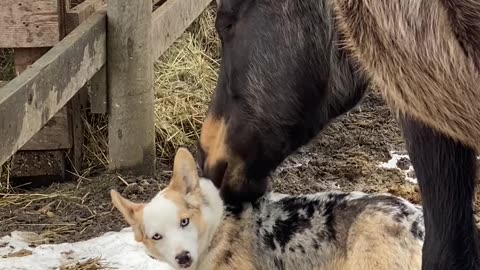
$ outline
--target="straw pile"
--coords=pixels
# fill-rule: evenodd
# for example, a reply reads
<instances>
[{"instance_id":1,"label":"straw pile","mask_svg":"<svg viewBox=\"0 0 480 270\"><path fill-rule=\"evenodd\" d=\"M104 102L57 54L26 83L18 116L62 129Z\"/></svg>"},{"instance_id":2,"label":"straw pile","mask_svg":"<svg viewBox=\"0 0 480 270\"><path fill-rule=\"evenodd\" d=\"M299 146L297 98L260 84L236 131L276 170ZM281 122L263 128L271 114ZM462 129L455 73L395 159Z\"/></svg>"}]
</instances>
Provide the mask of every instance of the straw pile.
<instances>
[{"instance_id":1,"label":"straw pile","mask_svg":"<svg viewBox=\"0 0 480 270\"><path fill-rule=\"evenodd\" d=\"M180 40L155 64L155 74L156 104L155 108L156 118L157 149L159 157L165 161L169 161L178 146L191 146L198 137L203 119L216 82L218 63L218 47L215 42L216 38L213 34L213 12L209 9L190 30L184 34Z\"/></svg>"},{"instance_id":2,"label":"straw pile","mask_svg":"<svg viewBox=\"0 0 480 270\"><path fill-rule=\"evenodd\" d=\"M84 262L80 262L68 265L62 266L58 269L61 270L104 270L111 269L106 266L99 258L94 258L96 259L90 259Z\"/></svg>"}]
</instances>

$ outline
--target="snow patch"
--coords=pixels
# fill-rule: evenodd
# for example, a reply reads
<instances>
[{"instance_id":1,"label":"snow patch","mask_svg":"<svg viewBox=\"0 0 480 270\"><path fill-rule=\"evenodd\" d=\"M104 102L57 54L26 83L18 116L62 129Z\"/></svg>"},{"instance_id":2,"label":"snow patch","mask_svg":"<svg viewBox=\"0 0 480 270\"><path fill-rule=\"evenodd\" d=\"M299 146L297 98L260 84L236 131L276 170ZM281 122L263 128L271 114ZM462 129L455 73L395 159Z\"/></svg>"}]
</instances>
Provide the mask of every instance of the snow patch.
<instances>
[{"instance_id":1,"label":"snow patch","mask_svg":"<svg viewBox=\"0 0 480 270\"><path fill-rule=\"evenodd\" d=\"M146 253L143 246L135 241L131 228L126 228L118 232L109 232L99 237L75 243L48 244L31 247L31 241L39 236L33 233L13 231L10 235L0 238L0 270L50 270L57 269L61 266L79 262L84 262L90 259L100 258L105 265L113 269L124 270L144 269L147 270L170 270L174 269L167 264L150 258ZM14 257L8 257L6 256L15 252L20 252L21 255Z\"/></svg>"},{"instance_id":2,"label":"snow patch","mask_svg":"<svg viewBox=\"0 0 480 270\"><path fill-rule=\"evenodd\" d=\"M412 165L410 160L409 155L404 152L391 151L390 153L392 157L390 160L385 163L380 164L380 168L381 167L388 169L397 169L401 171L404 175L406 180L409 182L416 184L418 183L416 177L414 178L409 175L414 175L414 169ZM403 158L404 158L408 160L409 165L408 169L404 170L398 167L398 161L402 159ZM476 160L480 160L480 156L478 156Z\"/></svg>"},{"instance_id":3,"label":"snow patch","mask_svg":"<svg viewBox=\"0 0 480 270\"><path fill-rule=\"evenodd\" d=\"M418 183L416 178L411 177L411 176L414 172L413 166L411 165L409 156L408 154L400 153L402 152L391 151L390 154L392 157L390 160L385 163L380 164L380 167L388 169L397 169L401 171L404 175L405 179L406 180L411 183L416 184ZM398 167L398 161L402 159L407 159L409 164L408 169L404 170Z\"/></svg>"}]
</instances>

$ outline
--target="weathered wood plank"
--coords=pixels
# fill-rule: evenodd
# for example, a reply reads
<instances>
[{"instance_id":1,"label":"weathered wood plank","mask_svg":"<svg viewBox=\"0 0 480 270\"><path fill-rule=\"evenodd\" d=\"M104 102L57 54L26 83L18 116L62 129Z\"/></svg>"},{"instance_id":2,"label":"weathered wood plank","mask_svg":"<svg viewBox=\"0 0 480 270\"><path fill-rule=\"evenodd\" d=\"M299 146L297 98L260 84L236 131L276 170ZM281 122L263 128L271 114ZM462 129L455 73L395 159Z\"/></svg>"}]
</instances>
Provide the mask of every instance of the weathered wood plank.
<instances>
[{"instance_id":1,"label":"weathered wood plank","mask_svg":"<svg viewBox=\"0 0 480 270\"><path fill-rule=\"evenodd\" d=\"M30 150L44 150L67 149L71 146L66 108L65 107L59 112L37 133L20 149L21 151ZM14 58L16 74L18 76L30 67L31 65L48 51L51 47L46 47L42 48L18 48L14 50Z\"/></svg>"},{"instance_id":2,"label":"weathered wood plank","mask_svg":"<svg viewBox=\"0 0 480 270\"><path fill-rule=\"evenodd\" d=\"M59 25L58 0L2 0L0 11L0 37L0 47L7 48L40 47L47 47L52 46L58 42L59 38Z\"/></svg>"},{"instance_id":3,"label":"weathered wood plank","mask_svg":"<svg viewBox=\"0 0 480 270\"><path fill-rule=\"evenodd\" d=\"M69 165L70 171L75 172L81 171L82 167L83 146L84 142L83 125L83 118L88 101L88 85L84 85L77 93L67 104L68 110L68 117L70 129L70 133L72 140L72 147L70 148L69 155L70 160ZM63 23L67 34L71 32L82 23L90 16L100 9L106 2L106 0L87 0L80 3L77 1L72 2L76 5L72 8L67 8L65 11L65 17ZM71 5L71 1L65 0Z\"/></svg>"},{"instance_id":4,"label":"weathered wood plank","mask_svg":"<svg viewBox=\"0 0 480 270\"><path fill-rule=\"evenodd\" d=\"M107 69L109 112L109 147L110 169L116 171L126 171L134 174L151 175L155 174L155 143L154 120L153 64L152 49L152 1L109 0L107 9L108 19L108 64Z\"/></svg>"},{"instance_id":5,"label":"weathered wood plank","mask_svg":"<svg viewBox=\"0 0 480 270\"><path fill-rule=\"evenodd\" d=\"M67 11L66 18L67 31L72 31L80 24L84 21L90 16L94 13L99 10L106 10L106 5L109 0L85 0L85 1ZM107 112L106 109L106 99L107 95L106 82L106 72L105 68L103 68L93 76L90 83L91 85L91 113L99 113L103 114Z\"/></svg>"},{"instance_id":6,"label":"weathered wood plank","mask_svg":"<svg viewBox=\"0 0 480 270\"><path fill-rule=\"evenodd\" d=\"M37 60L47 52L51 48L49 47L45 47L41 48L15 48L14 51L14 60L16 75L17 76L24 72L27 69Z\"/></svg>"},{"instance_id":7,"label":"weathered wood plank","mask_svg":"<svg viewBox=\"0 0 480 270\"><path fill-rule=\"evenodd\" d=\"M90 109L91 113L96 114L103 114L107 113L108 108L107 106L108 102L107 95L107 75L106 66L105 66L91 78L91 82L90 105Z\"/></svg>"},{"instance_id":8,"label":"weathered wood plank","mask_svg":"<svg viewBox=\"0 0 480 270\"><path fill-rule=\"evenodd\" d=\"M71 137L70 135L66 107L63 107L58 113L43 126L41 130L32 137L13 157L10 166L11 170L10 181L15 185L21 185L38 181L44 181L51 178L52 175L57 178L63 180L65 175L64 167L65 159L63 152L57 149L67 149L71 147ZM36 61L48 51L50 47L42 48L18 48L14 50L14 56L16 75L18 76L30 67ZM40 161L35 164L31 164L36 161Z\"/></svg>"},{"instance_id":9,"label":"weathered wood plank","mask_svg":"<svg viewBox=\"0 0 480 270\"><path fill-rule=\"evenodd\" d=\"M75 28L84 21L91 15L100 9L104 9L106 4L108 0L85 0L85 1L74 7L66 11L66 25L67 33L71 32Z\"/></svg>"},{"instance_id":10,"label":"weathered wood plank","mask_svg":"<svg viewBox=\"0 0 480 270\"><path fill-rule=\"evenodd\" d=\"M0 139L0 164L2 164L40 130L77 92L106 62L106 13L97 13L89 18L85 23L81 25L37 61L28 69L5 86L0 93Z\"/></svg>"},{"instance_id":11,"label":"weathered wood plank","mask_svg":"<svg viewBox=\"0 0 480 270\"><path fill-rule=\"evenodd\" d=\"M168 0L159 7L153 14L153 30L152 28L153 36L153 55L154 59L158 59L173 43L185 30L202 12L212 0Z\"/></svg>"},{"instance_id":12,"label":"weathered wood plank","mask_svg":"<svg viewBox=\"0 0 480 270\"><path fill-rule=\"evenodd\" d=\"M69 130L69 126L67 114L67 108L63 107L57 114L47 122L45 126L28 141L25 145L20 148L21 151L40 150L51 150L68 149L72 147L72 143L70 134Z\"/></svg>"},{"instance_id":13,"label":"weathered wood plank","mask_svg":"<svg viewBox=\"0 0 480 270\"><path fill-rule=\"evenodd\" d=\"M67 105L68 109L68 121L70 129L68 134L71 134L72 144L69 153L70 161L70 165L74 168L71 168L73 172L82 170L82 157L84 141L83 126L83 122L82 117L84 108L82 103L82 99L87 95L85 87L82 87L76 95L74 95Z\"/></svg>"}]
</instances>

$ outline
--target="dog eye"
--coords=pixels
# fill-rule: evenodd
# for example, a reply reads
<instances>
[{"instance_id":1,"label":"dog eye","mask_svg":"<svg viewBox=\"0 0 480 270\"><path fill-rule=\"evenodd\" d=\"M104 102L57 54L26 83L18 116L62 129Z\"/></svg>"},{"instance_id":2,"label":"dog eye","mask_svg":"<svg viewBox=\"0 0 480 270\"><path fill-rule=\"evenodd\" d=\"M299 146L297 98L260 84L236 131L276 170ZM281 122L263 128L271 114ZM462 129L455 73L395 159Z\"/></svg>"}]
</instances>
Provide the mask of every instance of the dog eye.
<instances>
[{"instance_id":1,"label":"dog eye","mask_svg":"<svg viewBox=\"0 0 480 270\"><path fill-rule=\"evenodd\" d=\"M157 233L153 235L152 238L154 240L160 240L164 237L163 236Z\"/></svg>"},{"instance_id":2,"label":"dog eye","mask_svg":"<svg viewBox=\"0 0 480 270\"><path fill-rule=\"evenodd\" d=\"M187 226L188 226L189 222L189 220L187 217L186 219L182 219L180 223L180 226L183 228Z\"/></svg>"}]
</instances>

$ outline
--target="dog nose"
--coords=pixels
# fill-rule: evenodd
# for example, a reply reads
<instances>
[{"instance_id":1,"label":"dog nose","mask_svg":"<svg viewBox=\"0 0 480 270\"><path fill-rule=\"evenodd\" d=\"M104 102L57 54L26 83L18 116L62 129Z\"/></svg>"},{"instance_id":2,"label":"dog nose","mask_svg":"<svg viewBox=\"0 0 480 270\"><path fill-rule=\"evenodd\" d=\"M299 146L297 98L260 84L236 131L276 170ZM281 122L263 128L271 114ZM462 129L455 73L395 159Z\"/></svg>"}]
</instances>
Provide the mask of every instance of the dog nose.
<instances>
[{"instance_id":1,"label":"dog nose","mask_svg":"<svg viewBox=\"0 0 480 270\"><path fill-rule=\"evenodd\" d=\"M175 257L176 262L181 266L185 267L189 267L191 265L192 261L191 255L190 252L187 251L183 251Z\"/></svg>"}]
</instances>

